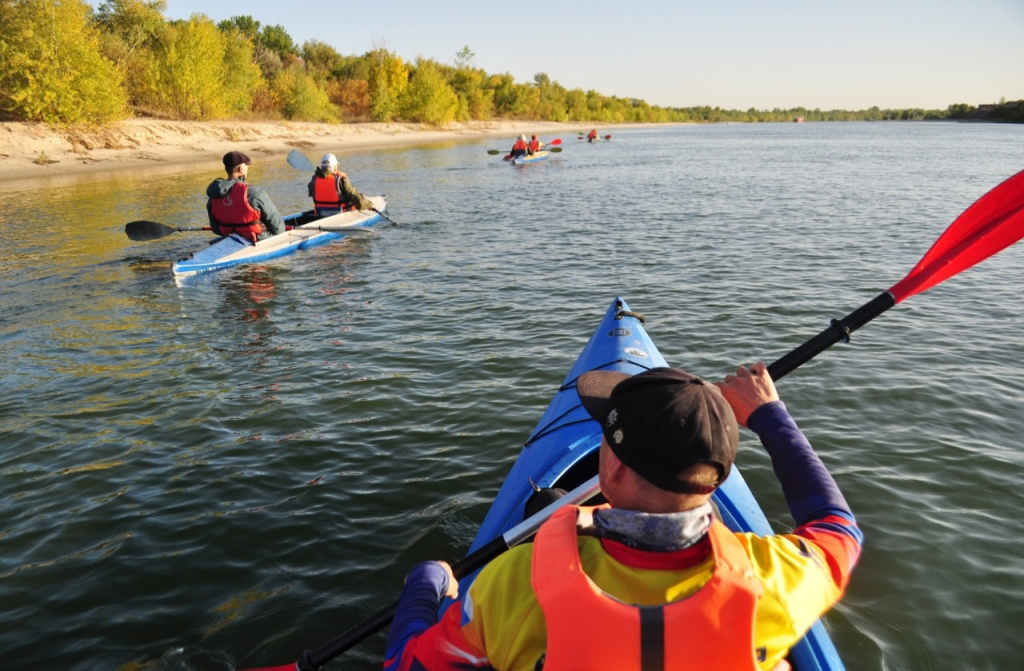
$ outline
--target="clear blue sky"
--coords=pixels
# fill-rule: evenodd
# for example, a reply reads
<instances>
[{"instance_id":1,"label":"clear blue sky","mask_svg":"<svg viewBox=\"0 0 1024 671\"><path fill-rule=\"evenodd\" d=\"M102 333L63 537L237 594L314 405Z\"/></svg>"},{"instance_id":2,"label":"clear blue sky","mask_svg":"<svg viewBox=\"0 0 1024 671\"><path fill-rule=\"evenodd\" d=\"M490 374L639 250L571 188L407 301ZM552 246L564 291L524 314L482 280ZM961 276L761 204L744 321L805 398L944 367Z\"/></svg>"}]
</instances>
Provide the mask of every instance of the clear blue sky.
<instances>
[{"instance_id":1,"label":"clear blue sky","mask_svg":"<svg viewBox=\"0 0 1024 671\"><path fill-rule=\"evenodd\" d=\"M282 25L299 45L312 38L329 44L345 55L361 54L380 45L410 61L420 56L448 63L466 45L476 55L471 64L493 74L508 72L519 82L530 82L541 71L567 88L593 89L605 95L641 98L654 105L684 107L706 105L730 109L807 107L824 109L911 108L944 109L952 103L982 104L1024 98L1024 0L654 0L607 4L577 0L490 2L483 0L388 0L287 2L258 0L242 3L213 3L208 0L168 0L165 17L177 19L203 12L216 21L247 14L265 25Z\"/></svg>"}]
</instances>

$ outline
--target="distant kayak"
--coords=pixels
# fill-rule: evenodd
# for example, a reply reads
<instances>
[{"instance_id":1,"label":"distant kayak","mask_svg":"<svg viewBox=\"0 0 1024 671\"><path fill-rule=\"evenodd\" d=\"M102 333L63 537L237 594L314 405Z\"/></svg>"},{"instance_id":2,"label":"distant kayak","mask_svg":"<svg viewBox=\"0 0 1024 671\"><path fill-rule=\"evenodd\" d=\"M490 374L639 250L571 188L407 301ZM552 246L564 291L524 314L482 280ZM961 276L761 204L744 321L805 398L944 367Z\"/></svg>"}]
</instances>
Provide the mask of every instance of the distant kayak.
<instances>
[{"instance_id":1,"label":"distant kayak","mask_svg":"<svg viewBox=\"0 0 1024 671\"><path fill-rule=\"evenodd\" d=\"M545 144L540 143L538 150L530 154L514 157L511 152L504 155L503 160L518 164L530 163L544 160L548 157L549 153L558 153L562 151L561 145L563 140L556 138ZM491 155L498 155L505 152L495 149L491 149L486 152ZM547 150L542 148L547 146Z\"/></svg>"},{"instance_id":2,"label":"distant kayak","mask_svg":"<svg viewBox=\"0 0 1024 671\"><path fill-rule=\"evenodd\" d=\"M174 277L184 277L247 263L263 261L283 256L305 248L322 245L338 238L370 234L369 228L383 220L383 213L386 209L386 200L383 195L369 198L376 210L346 212L325 217L318 217L311 211L290 215L284 218L284 223L292 228L283 233L253 243L235 234L222 238L171 265Z\"/></svg>"}]
</instances>

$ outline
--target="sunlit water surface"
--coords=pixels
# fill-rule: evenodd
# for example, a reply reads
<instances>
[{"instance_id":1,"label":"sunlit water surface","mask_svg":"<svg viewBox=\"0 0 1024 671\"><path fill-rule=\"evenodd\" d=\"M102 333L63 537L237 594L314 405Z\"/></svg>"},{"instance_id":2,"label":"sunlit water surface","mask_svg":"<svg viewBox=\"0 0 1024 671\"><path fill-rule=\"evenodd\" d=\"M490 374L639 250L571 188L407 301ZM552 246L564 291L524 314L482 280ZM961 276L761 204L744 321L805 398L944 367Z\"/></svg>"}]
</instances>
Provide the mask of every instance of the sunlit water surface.
<instances>
[{"instance_id":1,"label":"sunlit water surface","mask_svg":"<svg viewBox=\"0 0 1024 671\"><path fill-rule=\"evenodd\" d=\"M540 164L514 168L485 153L513 139L341 153L344 168L363 192L387 194L395 221L372 238L338 243L176 284L169 263L206 243L206 233L182 233L142 244L125 239L124 222L145 218L180 226L203 226L204 189L219 168L0 186L0 229L6 252L0 266L0 666L4 669L231 669L284 664L327 641L397 597L405 572L420 558L460 558L517 452L610 301L618 294L648 317L648 329L669 362L717 379L742 362L774 360L902 278L956 216L981 195L1024 166L1024 126L851 123L689 126L611 131L613 141L590 145L566 129L563 152ZM1018 668L1024 624L1024 441L1024 335L1024 246L1018 245L890 311L779 383L782 395L840 483L866 534L865 553L845 599L826 622L849 669ZM306 175L289 168L283 156L255 153L251 181L265 187L284 213L304 209ZM757 440L744 434L740 465L769 517L781 529L789 523L786 507ZM380 635L345 655L347 669L378 668L384 640Z\"/></svg>"}]
</instances>

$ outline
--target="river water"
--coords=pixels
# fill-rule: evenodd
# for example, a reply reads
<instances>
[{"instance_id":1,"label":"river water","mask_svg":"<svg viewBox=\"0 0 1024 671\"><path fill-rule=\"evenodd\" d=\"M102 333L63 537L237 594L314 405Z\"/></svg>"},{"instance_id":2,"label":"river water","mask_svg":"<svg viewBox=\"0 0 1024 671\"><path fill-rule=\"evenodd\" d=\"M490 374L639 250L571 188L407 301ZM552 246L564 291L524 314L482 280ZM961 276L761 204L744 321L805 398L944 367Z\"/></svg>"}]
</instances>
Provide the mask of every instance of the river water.
<instances>
[{"instance_id":1,"label":"river water","mask_svg":"<svg viewBox=\"0 0 1024 671\"><path fill-rule=\"evenodd\" d=\"M1024 167L1024 126L936 123L848 123L685 126L611 130L613 140L590 145L567 129L562 152L543 163L513 168L485 152L511 146L511 138L341 153L343 168L367 194L385 193L394 221L371 239L350 240L176 284L169 264L205 243L206 233L181 233L141 244L125 239L124 222L146 218L178 226L203 226L204 189L220 167L0 185L0 229L6 252L0 266L0 669L231 669L284 664L319 646L397 597L404 573L420 558L459 559L523 442L608 305L619 294L648 318L648 330L670 363L718 379L743 362L774 360L901 279L954 219L982 194ZM780 392L844 490L865 532L867 546L847 596L825 621L849 669L1017 669L1024 625L1024 493L1023 245L1017 245L893 309L780 382ZM290 168L282 156L255 153L250 180L266 188L283 213L306 208L305 175ZM739 465L772 522L785 529L789 514L756 438L744 432ZM377 669L384 642L379 635L344 656L346 669Z\"/></svg>"}]
</instances>

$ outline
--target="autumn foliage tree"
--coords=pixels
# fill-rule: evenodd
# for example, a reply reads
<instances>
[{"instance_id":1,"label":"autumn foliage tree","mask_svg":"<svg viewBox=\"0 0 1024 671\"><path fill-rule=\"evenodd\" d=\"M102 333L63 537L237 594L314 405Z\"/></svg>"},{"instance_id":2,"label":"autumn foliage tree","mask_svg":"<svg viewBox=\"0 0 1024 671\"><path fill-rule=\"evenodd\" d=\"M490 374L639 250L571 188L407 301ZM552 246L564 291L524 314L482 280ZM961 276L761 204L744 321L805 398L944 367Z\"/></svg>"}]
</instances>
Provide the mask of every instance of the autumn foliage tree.
<instances>
[{"instance_id":1,"label":"autumn foliage tree","mask_svg":"<svg viewBox=\"0 0 1024 671\"><path fill-rule=\"evenodd\" d=\"M131 104L139 105L136 93L144 79L152 47L164 30L165 22L163 14L167 4L164 0L108 0L100 4L95 14L95 22L99 29L102 54L116 65L121 74L126 93Z\"/></svg>"},{"instance_id":2,"label":"autumn foliage tree","mask_svg":"<svg viewBox=\"0 0 1024 671\"><path fill-rule=\"evenodd\" d=\"M294 65L279 73L275 78L271 88L284 118L299 120L308 120L322 122L338 122L337 108L332 104L325 91L317 85L313 78L307 74L300 65Z\"/></svg>"},{"instance_id":3,"label":"autumn foliage tree","mask_svg":"<svg viewBox=\"0 0 1024 671\"><path fill-rule=\"evenodd\" d=\"M442 125L453 120L459 105L459 99L452 88L445 79L437 65L430 61L420 61L417 65L416 70L409 82L402 100L401 109L402 117L414 121L437 125Z\"/></svg>"},{"instance_id":4,"label":"autumn foliage tree","mask_svg":"<svg viewBox=\"0 0 1024 671\"><path fill-rule=\"evenodd\" d=\"M492 117L566 122L789 121L796 115L808 121L843 120L911 120L974 117L980 109L958 105L945 110L882 110L876 107L861 112L808 110L726 110L716 107L667 108L651 106L641 99L610 97L593 90L566 89L546 73L537 73L530 82L518 82L509 74L491 74L473 66L474 53L465 45L448 63L420 57L412 65L381 45L363 54L343 55L325 41L309 40L299 47L283 25L266 25L246 14L215 23L200 13L185 21L164 18L167 0L101 0L94 12L84 0L0 0L0 119L62 123L102 123L131 113L178 119L257 118L326 121L418 121L438 125L454 121L486 120ZM1001 103L984 112L994 119L1017 121L1024 115L1024 103ZM338 32L325 26L325 35Z\"/></svg>"},{"instance_id":5,"label":"autumn foliage tree","mask_svg":"<svg viewBox=\"0 0 1024 671\"><path fill-rule=\"evenodd\" d=\"M370 109L371 118L375 121L390 121L397 115L401 99L407 87L409 75L408 71L400 57L383 48L379 47L368 54L370 65L368 82Z\"/></svg>"},{"instance_id":6,"label":"autumn foliage tree","mask_svg":"<svg viewBox=\"0 0 1024 671\"><path fill-rule=\"evenodd\" d=\"M337 105L343 118L359 121L369 120L370 116L370 101L368 80L363 79L346 79L338 81L337 86L330 94L331 102Z\"/></svg>"},{"instance_id":7,"label":"autumn foliage tree","mask_svg":"<svg viewBox=\"0 0 1024 671\"><path fill-rule=\"evenodd\" d=\"M252 46L238 31L222 32L206 15L196 14L188 21L169 23L153 49L139 97L143 103L176 118L194 120L223 118L246 109L251 103L253 94L260 84L260 70L252 61Z\"/></svg>"},{"instance_id":8,"label":"autumn foliage tree","mask_svg":"<svg viewBox=\"0 0 1024 671\"><path fill-rule=\"evenodd\" d=\"M118 68L101 53L99 33L90 21L90 7L80 0L0 0L0 116L11 119L37 120L55 123L100 123L123 117L127 112L127 100Z\"/></svg>"}]
</instances>

